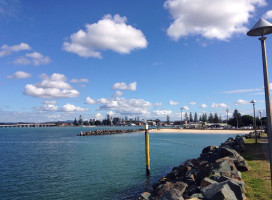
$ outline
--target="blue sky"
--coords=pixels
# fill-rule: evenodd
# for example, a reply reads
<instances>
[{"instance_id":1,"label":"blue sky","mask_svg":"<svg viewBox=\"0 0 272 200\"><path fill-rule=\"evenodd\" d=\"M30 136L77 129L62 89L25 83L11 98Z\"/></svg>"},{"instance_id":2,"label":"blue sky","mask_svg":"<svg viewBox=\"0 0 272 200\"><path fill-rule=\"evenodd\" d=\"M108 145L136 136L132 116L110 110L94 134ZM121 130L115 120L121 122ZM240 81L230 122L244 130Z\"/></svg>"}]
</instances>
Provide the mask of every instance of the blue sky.
<instances>
[{"instance_id":1,"label":"blue sky","mask_svg":"<svg viewBox=\"0 0 272 200\"><path fill-rule=\"evenodd\" d=\"M73 119L81 114L84 119L94 118L99 119L105 118L108 113L112 116L149 118L165 120L168 114L171 120L180 119L180 108L187 112L208 113L217 113L226 119L225 109L229 108L231 114L236 107L243 114L252 114L251 100L256 99L256 110L265 113L261 51L260 43L257 37L248 37L245 33L262 17L272 22L272 7L269 1L261 0L190 0L160 0L156 1L144 0L127 1L123 0L77 1L38 1L0 0L0 89L1 93L0 104L0 122L29 121L33 122L63 120ZM268 35L267 44L268 68L272 62L272 36Z\"/></svg>"}]
</instances>

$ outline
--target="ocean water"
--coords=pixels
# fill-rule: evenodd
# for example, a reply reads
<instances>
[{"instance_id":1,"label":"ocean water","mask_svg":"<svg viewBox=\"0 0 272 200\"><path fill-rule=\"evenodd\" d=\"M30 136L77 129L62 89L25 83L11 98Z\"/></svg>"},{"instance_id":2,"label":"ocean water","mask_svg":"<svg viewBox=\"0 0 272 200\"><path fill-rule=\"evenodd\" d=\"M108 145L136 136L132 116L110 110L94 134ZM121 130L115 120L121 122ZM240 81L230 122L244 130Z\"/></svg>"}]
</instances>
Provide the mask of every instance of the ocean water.
<instances>
[{"instance_id":1,"label":"ocean water","mask_svg":"<svg viewBox=\"0 0 272 200\"><path fill-rule=\"evenodd\" d=\"M81 131L81 127L52 127L48 128L0 128L0 200L12 199L19 200L23 199L32 200L65 199L69 200L78 199L98 200L103 199L107 200L134 199L142 192L147 189L162 176L171 171L172 168L181 164L185 160L198 157L204 147L210 145L218 145L229 137L233 137L235 135L223 135L162 133L158 134L154 133L150 133L150 144L151 176L148 178L145 173L145 146L144 133L133 133L116 135L96 136L90 136L80 137L75 135ZM85 127L83 131L94 129Z\"/></svg>"}]
</instances>

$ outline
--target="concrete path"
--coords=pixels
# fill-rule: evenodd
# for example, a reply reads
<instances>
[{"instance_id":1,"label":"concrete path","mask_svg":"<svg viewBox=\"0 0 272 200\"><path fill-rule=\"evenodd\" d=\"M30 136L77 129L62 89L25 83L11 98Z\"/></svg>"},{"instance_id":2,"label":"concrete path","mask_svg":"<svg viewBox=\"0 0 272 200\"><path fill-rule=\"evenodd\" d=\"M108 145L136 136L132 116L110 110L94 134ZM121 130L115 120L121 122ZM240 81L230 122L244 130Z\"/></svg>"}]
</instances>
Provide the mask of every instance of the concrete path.
<instances>
[{"instance_id":1,"label":"concrete path","mask_svg":"<svg viewBox=\"0 0 272 200\"><path fill-rule=\"evenodd\" d=\"M265 155L267 161L268 160L269 162L269 158L268 145L268 138L266 134L265 136L261 136L261 137L259 141L261 144L262 142L262 148Z\"/></svg>"}]
</instances>

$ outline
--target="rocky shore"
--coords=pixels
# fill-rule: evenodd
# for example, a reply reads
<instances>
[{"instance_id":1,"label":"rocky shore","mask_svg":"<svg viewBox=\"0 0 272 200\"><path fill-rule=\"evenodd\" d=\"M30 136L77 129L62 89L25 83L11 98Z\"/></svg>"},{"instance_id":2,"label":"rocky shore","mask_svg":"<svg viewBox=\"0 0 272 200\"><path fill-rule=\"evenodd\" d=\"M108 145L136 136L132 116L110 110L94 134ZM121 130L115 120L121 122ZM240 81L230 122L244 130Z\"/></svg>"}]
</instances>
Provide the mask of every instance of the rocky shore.
<instances>
[{"instance_id":1,"label":"rocky shore","mask_svg":"<svg viewBox=\"0 0 272 200\"><path fill-rule=\"evenodd\" d=\"M242 179L241 172L250 170L250 168L243 157L239 154L245 151L244 142L244 137L238 136L234 138L230 138L219 146L209 146L203 149L199 158L186 161L178 167L174 167L170 173L163 177L153 186L154 190L151 192L145 192L141 194L138 200L201 200L246 200L245 196L243 192L245 188L245 184Z\"/></svg>"},{"instance_id":2,"label":"rocky shore","mask_svg":"<svg viewBox=\"0 0 272 200\"><path fill-rule=\"evenodd\" d=\"M95 136L108 135L119 134L128 133L141 132L145 130L143 129L134 129L122 130L118 130L110 129L112 130L108 129L110 130L98 130L92 131L82 132L76 135L79 136Z\"/></svg>"}]
</instances>

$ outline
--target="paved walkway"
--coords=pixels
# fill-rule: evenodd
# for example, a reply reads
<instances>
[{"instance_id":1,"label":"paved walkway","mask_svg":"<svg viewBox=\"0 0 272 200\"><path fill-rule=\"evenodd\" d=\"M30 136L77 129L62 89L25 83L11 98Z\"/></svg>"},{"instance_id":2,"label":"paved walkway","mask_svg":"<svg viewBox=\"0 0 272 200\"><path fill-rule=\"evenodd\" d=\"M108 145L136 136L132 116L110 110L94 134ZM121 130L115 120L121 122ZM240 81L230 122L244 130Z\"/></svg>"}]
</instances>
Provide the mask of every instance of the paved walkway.
<instances>
[{"instance_id":1,"label":"paved walkway","mask_svg":"<svg viewBox=\"0 0 272 200\"><path fill-rule=\"evenodd\" d=\"M259 141L261 144L262 142L262 148L265 155L267 161L268 160L269 162L269 158L268 145L268 136L267 135L263 136L265 135L261 136L260 140Z\"/></svg>"}]
</instances>

